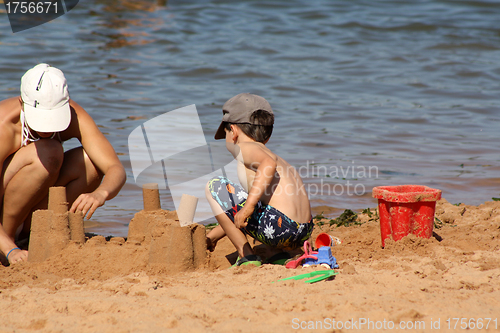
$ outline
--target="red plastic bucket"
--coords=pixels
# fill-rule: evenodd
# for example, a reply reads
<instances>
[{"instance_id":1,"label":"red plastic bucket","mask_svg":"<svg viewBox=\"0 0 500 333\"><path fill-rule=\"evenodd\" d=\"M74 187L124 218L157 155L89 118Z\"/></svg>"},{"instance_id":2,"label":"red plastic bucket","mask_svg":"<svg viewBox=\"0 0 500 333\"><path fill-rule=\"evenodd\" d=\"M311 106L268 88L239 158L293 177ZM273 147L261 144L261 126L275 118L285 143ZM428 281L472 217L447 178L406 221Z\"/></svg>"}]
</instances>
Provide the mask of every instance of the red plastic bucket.
<instances>
[{"instance_id":1,"label":"red plastic bucket","mask_svg":"<svg viewBox=\"0 0 500 333\"><path fill-rule=\"evenodd\" d=\"M394 241L398 241L410 233L422 238L431 238L433 229L436 201L441 198L441 190L435 189L420 185L401 185L397 186L381 186L373 188L372 196L378 199L382 246L385 247L385 240L391 236Z\"/></svg>"}]
</instances>

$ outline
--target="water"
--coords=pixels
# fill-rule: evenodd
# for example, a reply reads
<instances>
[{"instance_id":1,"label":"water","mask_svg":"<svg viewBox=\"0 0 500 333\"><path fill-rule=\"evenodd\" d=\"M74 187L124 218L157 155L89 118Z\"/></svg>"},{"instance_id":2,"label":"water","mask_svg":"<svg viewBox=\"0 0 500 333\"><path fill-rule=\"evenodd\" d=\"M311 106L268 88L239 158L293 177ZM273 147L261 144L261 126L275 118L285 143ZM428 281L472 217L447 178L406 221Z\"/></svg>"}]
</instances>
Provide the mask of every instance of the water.
<instances>
[{"instance_id":1,"label":"water","mask_svg":"<svg viewBox=\"0 0 500 333\"><path fill-rule=\"evenodd\" d=\"M378 185L419 184L441 189L445 198L454 203L478 204L500 195L498 134L500 65L500 4L495 1L317 1L295 0L269 2L253 1L171 1L164 5L151 1L110 1L82 0L70 13L47 24L15 34L11 33L6 14L0 14L0 99L16 96L22 73L39 62L47 62L63 70L68 80L71 96L91 114L115 148L127 171L127 183L118 196L99 209L86 230L105 234L126 235L128 221L142 206L140 189L134 184L127 144L128 135L145 121L180 107L196 104L206 139L210 144L220 121L222 103L242 91L263 95L271 103L276 115L275 129L269 147L302 171L316 211L328 206L340 209L374 207L376 203L371 197L371 189ZM163 208L174 208L165 190L162 195Z\"/></svg>"}]
</instances>

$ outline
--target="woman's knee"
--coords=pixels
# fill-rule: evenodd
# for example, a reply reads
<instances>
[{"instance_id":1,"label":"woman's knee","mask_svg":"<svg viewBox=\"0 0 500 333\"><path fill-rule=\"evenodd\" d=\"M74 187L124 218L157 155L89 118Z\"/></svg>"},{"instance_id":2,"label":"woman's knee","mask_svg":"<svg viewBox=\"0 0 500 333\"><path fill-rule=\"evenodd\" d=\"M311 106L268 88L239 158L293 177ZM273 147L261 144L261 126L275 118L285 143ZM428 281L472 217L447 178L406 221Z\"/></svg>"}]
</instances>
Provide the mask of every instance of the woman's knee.
<instances>
[{"instance_id":1,"label":"woman's knee","mask_svg":"<svg viewBox=\"0 0 500 333\"><path fill-rule=\"evenodd\" d=\"M61 143L56 140L48 139L43 139L34 143L36 150L36 159L40 162L43 167L49 174L58 173L62 165L64 158L64 153L63 148Z\"/></svg>"},{"instance_id":2,"label":"woman's knee","mask_svg":"<svg viewBox=\"0 0 500 333\"><path fill-rule=\"evenodd\" d=\"M64 178L64 182L68 182L73 180L77 178L84 177L87 182L94 183L100 183L104 175L94 164L91 159L82 147L77 147L65 152L64 155L64 161L61 173L61 177Z\"/></svg>"}]
</instances>

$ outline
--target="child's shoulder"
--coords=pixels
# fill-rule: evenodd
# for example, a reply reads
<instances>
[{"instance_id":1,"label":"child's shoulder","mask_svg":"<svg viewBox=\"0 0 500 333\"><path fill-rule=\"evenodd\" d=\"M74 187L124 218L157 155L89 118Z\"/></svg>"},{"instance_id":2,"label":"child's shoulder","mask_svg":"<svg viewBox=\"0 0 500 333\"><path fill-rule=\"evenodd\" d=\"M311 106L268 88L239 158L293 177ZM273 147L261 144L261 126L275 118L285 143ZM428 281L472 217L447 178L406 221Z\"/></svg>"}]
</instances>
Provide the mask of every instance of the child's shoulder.
<instances>
[{"instance_id":1,"label":"child's shoulder","mask_svg":"<svg viewBox=\"0 0 500 333\"><path fill-rule=\"evenodd\" d=\"M263 144L258 142L247 142L239 144L241 152L242 157L247 161L251 161L260 160L264 158L270 158L275 160L279 157Z\"/></svg>"},{"instance_id":2,"label":"child's shoulder","mask_svg":"<svg viewBox=\"0 0 500 333\"><path fill-rule=\"evenodd\" d=\"M258 142L246 142L238 144L240 148L242 152L243 153L250 152L254 153L259 152L261 152L275 156L277 154L275 154L266 146L262 143Z\"/></svg>"}]
</instances>

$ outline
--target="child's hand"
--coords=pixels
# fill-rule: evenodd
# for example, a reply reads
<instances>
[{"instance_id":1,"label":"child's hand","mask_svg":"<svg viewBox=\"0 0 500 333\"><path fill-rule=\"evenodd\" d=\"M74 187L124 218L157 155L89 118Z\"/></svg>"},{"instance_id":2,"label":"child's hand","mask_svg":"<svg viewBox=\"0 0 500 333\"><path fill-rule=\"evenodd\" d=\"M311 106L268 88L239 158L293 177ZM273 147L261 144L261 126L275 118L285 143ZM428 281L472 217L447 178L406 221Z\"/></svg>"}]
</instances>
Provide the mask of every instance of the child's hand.
<instances>
[{"instance_id":1,"label":"child's hand","mask_svg":"<svg viewBox=\"0 0 500 333\"><path fill-rule=\"evenodd\" d=\"M240 211L235 214L234 218L234 222L235 226L239 229L246 227L248 224L247 219L252 215L253 211L253 209L245 207L247 206L245 205Z\"/></svg>"}]
</instances>

